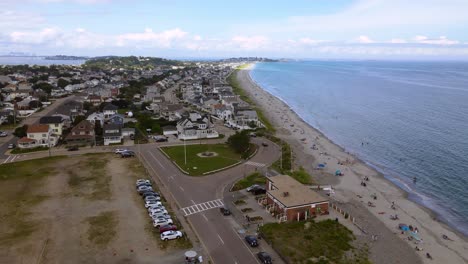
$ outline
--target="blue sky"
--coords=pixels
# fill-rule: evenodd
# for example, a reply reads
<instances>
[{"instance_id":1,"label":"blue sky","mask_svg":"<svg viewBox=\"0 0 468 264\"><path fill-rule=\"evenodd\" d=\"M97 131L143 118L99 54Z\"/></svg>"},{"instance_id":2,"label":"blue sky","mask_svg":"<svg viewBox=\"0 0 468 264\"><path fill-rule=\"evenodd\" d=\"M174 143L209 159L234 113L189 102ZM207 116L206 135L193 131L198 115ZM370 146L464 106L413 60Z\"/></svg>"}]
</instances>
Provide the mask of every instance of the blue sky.
<instances>
[{"instance_id":1,"label":"blue sky","mask_svg":"<svg viewBox=\"0 0 468 264\"><path fill-rule=\"evenodd\" d=\"M0 5L0 55L12 52L26 52L39 54L100 55L140 55L170 57L211 57L256 56L299 58L410 59L468 59L468 1L462 0L364 0L254 1L206 1L156 0L152 1L134 0L1 0Z\"/></svg>"}]
</instances>

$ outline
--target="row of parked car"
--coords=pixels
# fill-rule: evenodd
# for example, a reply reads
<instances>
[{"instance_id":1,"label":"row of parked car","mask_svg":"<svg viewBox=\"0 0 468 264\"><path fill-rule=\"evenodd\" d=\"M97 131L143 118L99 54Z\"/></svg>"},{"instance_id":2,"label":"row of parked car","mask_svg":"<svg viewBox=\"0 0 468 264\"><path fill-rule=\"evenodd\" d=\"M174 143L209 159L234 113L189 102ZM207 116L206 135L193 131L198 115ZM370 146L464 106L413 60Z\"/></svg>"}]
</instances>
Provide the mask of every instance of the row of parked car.
<instances>
[{"instance_id":1,"label":"row of parked car","mask_svg":"<svg viewBox=\"0 0 468 264\"><path fill-rule=\"evenodd\" d=\"M161 199L160 194L153 190L152 185L150 181L146 179L138 179L136 182L136 187L137 191L142 197L145 203L145 207L148 211L149 216L152 220L153 226L159 230L161 240L165 241L180 238L183 236L182 232L178 231L176 226L174 225L170 215L162 203Z\"/></svg>"},{"instance_id":2,"label":"row of parked car","mask_svg":"<svg viewBox=\"0 0 468 264\"><path fill-rule=\"evenodd\" d=\"M117 154L119 154L122 158L133 157L135 156L135 152L127 149L116 149L114 153Z\"/></svg>"}]
</instances>

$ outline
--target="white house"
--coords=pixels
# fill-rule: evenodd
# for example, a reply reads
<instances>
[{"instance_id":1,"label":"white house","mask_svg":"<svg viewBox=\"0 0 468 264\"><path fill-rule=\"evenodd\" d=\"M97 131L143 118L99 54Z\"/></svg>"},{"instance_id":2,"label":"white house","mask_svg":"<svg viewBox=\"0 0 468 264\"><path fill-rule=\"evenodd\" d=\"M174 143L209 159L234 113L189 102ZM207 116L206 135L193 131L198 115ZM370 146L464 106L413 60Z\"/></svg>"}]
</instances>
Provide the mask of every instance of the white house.
<instances>
[{"instance_id":1,"label":"white house","mask_svg":"<svg viewBox=\"0 0 468 264\"><path fill-rule=\"evenodd\" d=\"M58 137L53 134L51 129L49 125L43 124L36 124L32 125L29 125L27 131L27 136L22 138L18 142L18 148L23 148L46 147L51 147L56 145L58 141Z\"/></svg>"},{"instance_id":2,"label":"white house","mask_svg":"<svg viewBox=\"0 0 468 264\"><path fill-rule=\"evenodd\" d=\"M117 144L122 143L122 137L123 139L121 128L119 125L113 124L105 124L103 127L103 131L104 145Z\"/></svg>"},{"instance_id":3,"label":"white house","mask_svg":"<svg viewBox=\"0 0 468 264\"><path fill-rule=\"evenodd\" d=\"M217 130L213 129L208 117L204 116L197 119L193 121L189 118L184 118L180 120L177 124L178 138L182 140L188 140L208 138L215 138L219 137ZM193 113L192 118L197 114Z\"/></svg>"}]
</instances>

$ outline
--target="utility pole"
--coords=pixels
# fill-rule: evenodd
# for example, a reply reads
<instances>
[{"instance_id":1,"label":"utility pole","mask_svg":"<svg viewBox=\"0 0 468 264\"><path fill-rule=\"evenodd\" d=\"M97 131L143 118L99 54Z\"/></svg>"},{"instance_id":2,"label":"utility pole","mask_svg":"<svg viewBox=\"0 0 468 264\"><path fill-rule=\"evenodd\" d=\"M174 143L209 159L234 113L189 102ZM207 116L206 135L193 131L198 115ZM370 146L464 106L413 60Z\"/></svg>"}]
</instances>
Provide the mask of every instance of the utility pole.
<instances>
[{"instance_id":1,"label":"utility pole","mask_svg":"<svg viewBox=\"0 0 468 264\"><path fill-rule=\"evenodd\" d=\"M184 139L184 154L185 166L187 164L187 160L186 147L186 139Z\"/></svg>"},{"instance_id":2,"label":"utility pole","mask_svg":"<svg viewBox=\"0 0 468 264\"><path fill-rule=\"evenodd\" d=\"M48 128L48 149L49 157L51 157L51 153L50 138L50 128Z\"/></svg>"},{"instance_id":3,"label":"utility pole","mask_svg":"<svg viewBox=\"0 0 468 264\"><path fill-rule=\"evenodd\" d=\"M280 165L281 171L283 169L282 165L283 153L282 155L283 151L283 145L281 146L280 155Z\"/></svg>"}]
</instances>

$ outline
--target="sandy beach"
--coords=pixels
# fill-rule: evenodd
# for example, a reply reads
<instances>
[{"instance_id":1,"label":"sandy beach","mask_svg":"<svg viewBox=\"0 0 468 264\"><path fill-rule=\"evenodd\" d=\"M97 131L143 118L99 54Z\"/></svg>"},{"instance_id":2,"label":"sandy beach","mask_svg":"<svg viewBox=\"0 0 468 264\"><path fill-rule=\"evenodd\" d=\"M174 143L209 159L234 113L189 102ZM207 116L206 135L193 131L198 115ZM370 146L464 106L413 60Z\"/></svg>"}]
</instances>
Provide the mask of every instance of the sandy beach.
<instances>
[{"instance_id":1,"label":"sandy beach","mask_svg":"<svg viewBox=\"0 0 468 264\"><path fill-rule=\"evenodd\" d=\"M468 263L468 243L464 237L434 218L430 211L407 199L406 193L386 179L381 174L335 144L318 131L306 123L283 102L262 89L251 80L249 73L251 66L238 72L237 79L242 87L253 101L261 108L266 116L277 130L276 135L286 141L294 148L295 166L304 166L319 184L330 184L336 189L331 201L337 204L356 218L356 222L364 231L359 234L355 234L359 241L369 245L370 259L375 263L433 263L456 264ZM418 236L422 239L422 243L416 244L414 240L410 241L407 235L401 234L398 228L399 222L418 228ZM320 171L315 169L320 162L327 165ZM345 176L334 176L336 170L341 170ZM399 220L391 220L390 215L398 215ZM430 253L432 259L426 258L426 253ZM416 246L421 247L423 251L416 251ZM377 236L377 241L372 240L372 236ZM368 202L372 202L374 207L368 206ZM365 187L361 185L362 181L366 183Z\"/></svg>"}]
</instances>

